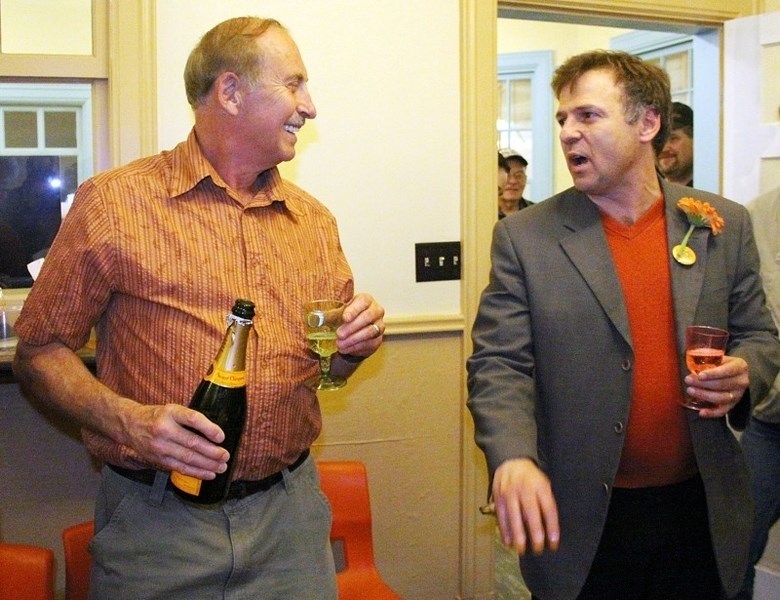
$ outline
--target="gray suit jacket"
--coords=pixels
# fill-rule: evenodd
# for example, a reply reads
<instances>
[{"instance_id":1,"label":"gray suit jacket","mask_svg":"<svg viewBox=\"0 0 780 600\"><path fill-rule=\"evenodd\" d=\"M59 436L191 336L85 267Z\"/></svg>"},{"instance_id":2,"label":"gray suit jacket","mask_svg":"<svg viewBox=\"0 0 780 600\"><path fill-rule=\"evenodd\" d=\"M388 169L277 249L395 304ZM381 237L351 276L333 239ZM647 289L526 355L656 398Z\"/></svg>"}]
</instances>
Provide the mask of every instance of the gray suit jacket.
<instances>
[{"instance_id":1,"label":"gray suit jacket","mask_svg":"<svg viewBox=\"0 0 780 600\"><path fill-rule=\"evenodd\" d=\"M490 474L506 459L531 456L549 476L558 505L561 529L560 549L555 553L525 557L521 562L524 579L534 594L544 599L575 598L587 576L599 542L622 449L631 396L633 352L626 308L596 205L573 188L497 222L494 232L490 282L483 294L473 330L474 351L468 362L469 407L475 420L477 445L485 452ZM759 261L747 212L742 206L706 192L663 182L678 351L683 357L685 327L696 322L730 330L728 354L746 359L750 369L750 389L738 409L749 408L750 398L763 398L780 366L780 342L765 303L759 275ZM747 471L738 445L725 420L702 419L692 410L687 414L697 462L706 489L712 536L721 579L728 593L737 593L746 566L752 513ZM687 268L671 259L671 247L681 241L688 228L687 218L675 205L683 195L710 202L725 220L724 232L714 237L709 228L697 228L688 242L699 259ZM687 373L681 358L680 379Z\"/></svg>"}]
</instances>

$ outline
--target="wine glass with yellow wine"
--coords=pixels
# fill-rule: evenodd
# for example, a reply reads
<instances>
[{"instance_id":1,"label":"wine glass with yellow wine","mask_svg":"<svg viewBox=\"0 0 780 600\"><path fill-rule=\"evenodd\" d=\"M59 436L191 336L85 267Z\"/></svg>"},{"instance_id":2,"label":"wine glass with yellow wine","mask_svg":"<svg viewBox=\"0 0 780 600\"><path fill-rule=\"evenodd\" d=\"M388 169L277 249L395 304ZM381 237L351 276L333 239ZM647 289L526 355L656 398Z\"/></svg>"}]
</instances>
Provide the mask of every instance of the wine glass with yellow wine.
<instances>
[{"instance_id":1,"label":"wine glass with yellow wine","mask_svg":"<svg viewBox=\"0 0 780 600\"><path fill-rule=\"evenodd\" d=\"M316 300L304 303L304 317L306 328L306 334L309 347L319 358L320 375L311 381L312 388L320 390L336 390L346 385L346 379L330 374L331 356L337 352L336 335L336 330L343 323L342 317L345 303L335 300Z\"/></svg>"}]
</instances>

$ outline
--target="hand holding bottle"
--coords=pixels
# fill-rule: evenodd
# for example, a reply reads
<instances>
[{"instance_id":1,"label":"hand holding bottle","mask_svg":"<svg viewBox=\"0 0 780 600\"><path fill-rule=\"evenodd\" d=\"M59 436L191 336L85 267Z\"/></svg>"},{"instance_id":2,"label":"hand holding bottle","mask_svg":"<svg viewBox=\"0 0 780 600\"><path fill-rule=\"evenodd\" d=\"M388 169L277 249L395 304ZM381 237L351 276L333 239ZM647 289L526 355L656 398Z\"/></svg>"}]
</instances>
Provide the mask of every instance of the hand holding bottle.
<instances>
[{"instance_id":1,"label":"hand holding bottle","mask_svg":"<svg viewBox=\"0 0 780 600\"><path fill-rule=\"evenodd\" d=\"M143 405L133 402L132 416L126 422L128 442L143 461L167 471L177 470L202 479L213 479L217 473L221 473L226 470L229 452L219 445L224 441L224 433L220 427L202 414L190 408L176 404L156 405Z\"/></svg>"}]
</instances>

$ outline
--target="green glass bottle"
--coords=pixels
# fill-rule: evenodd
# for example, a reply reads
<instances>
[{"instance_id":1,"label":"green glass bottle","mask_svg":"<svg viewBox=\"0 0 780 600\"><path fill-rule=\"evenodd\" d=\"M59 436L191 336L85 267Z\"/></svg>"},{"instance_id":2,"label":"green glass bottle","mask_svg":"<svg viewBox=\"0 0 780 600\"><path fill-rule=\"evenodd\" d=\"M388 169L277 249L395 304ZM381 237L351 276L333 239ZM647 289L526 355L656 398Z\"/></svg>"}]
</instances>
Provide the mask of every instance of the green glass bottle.
<instances>
[{"instance_id":1,"label":"green glass bottle","mask_svg":"<svg viewBox=\"0 0 780 600\"><path fill-rule=\"evenodd\" d=\"M200 412L222 428L225 438L221 445L230 453L227 470L211 480L203 480L174 471L171 474L171 481L177 494L188 501L200 504L214 504L224 500L228 491L236 456L246 417L246 351L249 334L252 328L254 313L254 305L250 300L237 299L227 319L227 330L220 349L207 373L192 397L190 408Z\"/></svg>"}]
</instances>

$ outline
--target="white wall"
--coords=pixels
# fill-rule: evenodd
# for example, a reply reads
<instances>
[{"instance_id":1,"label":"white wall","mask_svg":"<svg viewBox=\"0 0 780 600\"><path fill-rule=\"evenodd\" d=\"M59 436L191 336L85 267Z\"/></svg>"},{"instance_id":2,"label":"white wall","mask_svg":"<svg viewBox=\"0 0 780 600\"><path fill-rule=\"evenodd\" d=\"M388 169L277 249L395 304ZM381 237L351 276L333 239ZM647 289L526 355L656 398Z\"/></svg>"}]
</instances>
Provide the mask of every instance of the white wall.
<instances>
[{"instance_id":1,"label":"white wall","mask_svg":"<svg viewBox=\"0 0 780 600\"><path fill-rule=\"evenodd\" d=\"M289 29L300 49L310 77L309 85L319 115L300 132L297 159L282 166L282 172L326 204L338 218L344 249L355 274L357 290L370 292L382 302L391 316L460 314L460 282L415 283L414 243L460 240L459 6L450 0L395 0L390 3L344 0L321 2L306 0L268 0L261 3L244 0L167 0L157 3L158 40L158 138L160 148L170 148L186 136L193 122L183 89L182 74L186 58L201 35L225 18L249 14L276 18Z\"/></svg>"}]
</instances>

